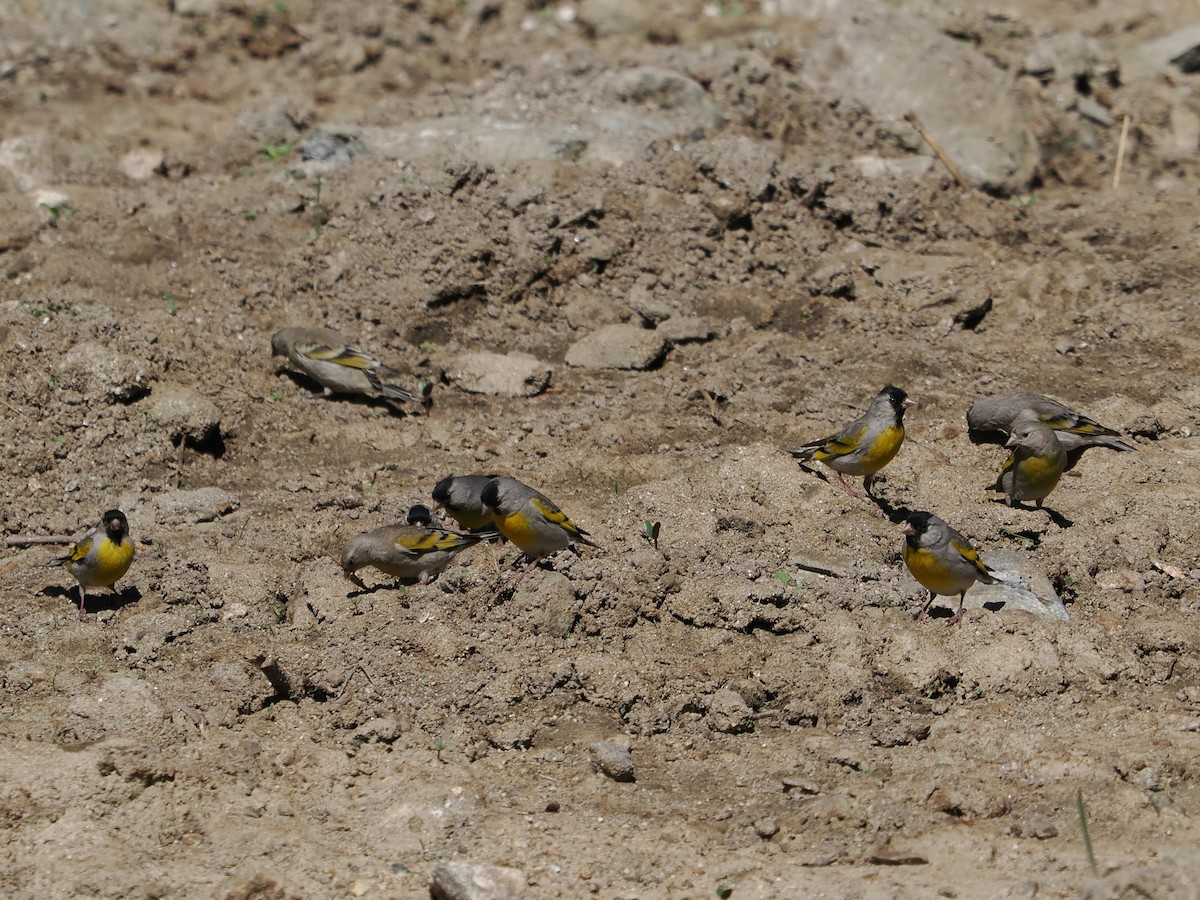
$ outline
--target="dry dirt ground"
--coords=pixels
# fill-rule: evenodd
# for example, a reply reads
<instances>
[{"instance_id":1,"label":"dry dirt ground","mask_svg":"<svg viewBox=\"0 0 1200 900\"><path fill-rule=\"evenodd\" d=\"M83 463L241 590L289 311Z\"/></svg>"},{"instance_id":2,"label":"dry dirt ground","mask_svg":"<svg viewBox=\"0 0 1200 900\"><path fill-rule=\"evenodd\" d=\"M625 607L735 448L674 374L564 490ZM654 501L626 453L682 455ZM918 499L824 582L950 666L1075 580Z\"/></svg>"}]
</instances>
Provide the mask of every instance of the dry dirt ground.
<instances>
[{"instance_id":1,"label":"dry dirt ground","mask_svg":"<svg viewBox=\"0 0 1200 900\"><path fill-rule=\"evenodd\" d=\"M441 863L507 867L488 896L717 897L1200 896L1200 572L1197 500L1200 75L1164 61L1196 21L1191 2L906 4L890 12L994 73L1035 155L1015 183L960 186L905 120L806 81L836 3L309 1L10 0L0 5L0 337L4 355L1 517L5 536L78 535L114 505L127 512L138 555L118 594L98 593L81 623L69 574L45 565L58 547L6 545L0 565L0 892L8 897L406 897L427 895ZM888 504L934 510L986 550L1020 550L1064 598L1070 622L974 608L959 627L911 620L923 593L902 566L897 525L792 460L786 450L848 421L888 381L914 396L907 442L879 485ZM519 583L503 548L472 548L434 584L405 589L368 573L367 592L345 582L334 560L348 535L395 520L448 472L511 472L547 492L604 547L558 557ZM1049 500L1067 524L998 503L988 491L1004 452L968 443L962 416L973 397L1021 388L1050 393L1124 432L1139 453L1092 452ZM270 334L284 324L328 324L436 388L430 415L367 401L318 401L270 356ZM485 353L526 355L536 383L505 394ZM635 780L618 782L592 767L598 740L630 747ZM927 125L960 87L949 75L922 83ZM599 331L614 369L575 346ZM641 536L645 520L662 522L657 549ZM1111 184L1127 115L1121 184ZM991 300L979 323L954 318Z\"/></svg>"}]
</instances>

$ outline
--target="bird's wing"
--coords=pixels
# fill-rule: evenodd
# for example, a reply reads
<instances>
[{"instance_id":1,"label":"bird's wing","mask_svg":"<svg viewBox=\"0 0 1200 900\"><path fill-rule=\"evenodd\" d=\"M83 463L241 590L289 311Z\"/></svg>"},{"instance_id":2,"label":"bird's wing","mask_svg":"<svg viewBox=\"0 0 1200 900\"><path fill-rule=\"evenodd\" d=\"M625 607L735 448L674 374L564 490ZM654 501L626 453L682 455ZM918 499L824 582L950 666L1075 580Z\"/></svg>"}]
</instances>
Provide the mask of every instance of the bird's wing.
<instances>
[{"instance_id":1,"label":"bird's wing","mask_svg":"<svg viewBox=\"0 0 1200 900\"><path fill-rule=\"evenodd\" d=\"M296 347L297 352L311 360L321 362L326 362L362 370L373 370L380 366L379 360L373 356L350 346L331 347L323 344L303 344Z\"/></svg>"},{"instance_id":2,"label":"bird's wing","mask_svg":"<svg viewBox=\"0 0 1200 900\"><path fill-rule=\"evenodd\" d=\"M571 539L592 546L598 546L588 538L588 532L577 526L550 500L532 496L529 501L547 521L562 528L567 532Z\"/></svg>"},{"instance_id":3,"label":"bird's wing","mask_svg":"<svg viewBox=\"0 0 1200 900\"><path fill-rule=\"evenodd\" d=\"M954 550L958 552L962 559L969 564L981 575L987 578L994 578L994 575L984 562L976 550L967 543L956 540L951 540L951 545Z\"/></svg>"}]
</instances>

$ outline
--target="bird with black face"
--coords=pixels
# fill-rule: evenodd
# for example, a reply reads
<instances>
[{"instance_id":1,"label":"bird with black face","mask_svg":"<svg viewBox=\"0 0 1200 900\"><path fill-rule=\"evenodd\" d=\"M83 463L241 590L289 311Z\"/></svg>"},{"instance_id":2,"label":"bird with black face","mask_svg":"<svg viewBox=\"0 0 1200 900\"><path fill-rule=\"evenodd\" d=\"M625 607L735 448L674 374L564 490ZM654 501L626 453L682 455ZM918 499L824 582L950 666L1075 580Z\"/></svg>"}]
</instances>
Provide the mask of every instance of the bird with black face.
<instances>
[{"instance_id":1,"label":"bird with black face","mask_svg":"<svg viewBox=\"0 0 1200 900\"><path fill-rule=\"evenodd\" d=\"M820 462L836 472L841 485L848 494L861 499L863 495L852 489L845 479L845 475L863 476L863 487L869 496L875 475L895 458L905 438L904 412L914 404L903 389L888 384L875 397L864 414L845 426L834 435L805 444L799 449L791 451L792 457Z\"/></svg>"},{"instance_id":2,"label":"bird with black face","mask_svg":"<svg viewBox=\"0 0 1200 900\"><path fill-rule=\"evenodd\" d=\"M586 531L578 526L552 501L543 494L514 478L503 476L488 480L481 493L482 504L491 512L495 526L503 536L519 548L529 561L526 572L539 560L556 552L579 543L598 548Z\"/></svg>"},{"instance_id":3,"label":"bird with black face","mask_svg":"<svg viewBox=\"0 0 1200 900\"><path fill-rule=\"evenodd\" d=\"M960 594L958 609L952 619L952 624L960 622L963 615L963 604L967 590L977 582L991 585L1000 581L983 561L979 554L963 536L937 516L927 512L914 512L908 516L901 532L906 536L903 554L904 563L916 580L929 591L929 597L915 617L920 622L928 617L928 610L936 595Z\"/></svg>"},{"instance_id":4,"label":"bird with black face","mask_svg":"<svg viewBox=\"0 0 1200 900\"><path fill-rule=\"evenodd\" d=\"M472 532L494 530L493 513L484 503L481 495L487 483L501 476L493 474L482 474L476 473L465 475L449 475L438 482L433 489L432 498L441 508L463 528Z\"/></svg>"},{"instance_id":5,"label":"bird with black face","mask_svg":"<svg viewBox=\"0 0 1200 900\"><path fill-rule=\"evenodd\" d=\"M1055 433L1066 454L1065 471L1069 471L1077 465L1084 452L1097 446L1120 452L1136 451L1135 447L1121 439L1120 433L1111 429L1051 398L1031 393L1019 393L1011 395L978 399L967 412L968 436L976 444L1005 444L1014 431L1014 423L1023 414L1031 414Z\"/></svg>"},{"instance_id":6,"label":"bird with black face","mask_svg":"<svg viewBox=\"0 0 1200 900\"><path fill-rule=\"evenodd\" d=\"M80 599L78 613L81 620L86 617L85 606L87 587L109 587L115 592L115 583L126 574L134 557L134 546L130 538L127 518L121 510L114 509L104 512L100 525L80 541L65 555L54 560L50 566L64 566L79 584Z\"/></svg>"}]
</instances>

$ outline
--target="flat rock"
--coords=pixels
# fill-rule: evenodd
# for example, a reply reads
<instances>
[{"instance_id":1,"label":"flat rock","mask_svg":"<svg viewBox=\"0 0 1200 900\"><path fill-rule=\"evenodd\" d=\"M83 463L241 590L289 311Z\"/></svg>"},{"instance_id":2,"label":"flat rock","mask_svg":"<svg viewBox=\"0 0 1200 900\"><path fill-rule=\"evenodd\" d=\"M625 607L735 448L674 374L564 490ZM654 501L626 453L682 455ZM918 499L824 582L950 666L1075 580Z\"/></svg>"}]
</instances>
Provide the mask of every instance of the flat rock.
<instances>
[{"instance_id":1,"label":"flat rock","mask_svg":"<svg viewBox=\"0 0 1200 900\"><path fill-rule=\"evenodd\" d=\"M984 561L1002 581L994 585L976 584L965 594L964 609L985 608L995 611L1021 610L1039 617L1070 621L1070 617L1045 573L1035 567L1031 559L1022 553L1011 550L995 550L983 554ZM943 603L951 601L957 607L957 600L953 598L939 598Z\"/></svg>"},{"instance_id":2,"label":"flat rock","mask_svg":"<svg viewBox=\"0 0 1200 900\"><path fill-rule=\"evenodd\" d=\"M706 341L712 337L714 331L706 318L694 316L674 316L658 324L656 332L668 341L674 344Z\"/></svg>"},{"instance_id":3,"label":"flat rock","mask_svg":"<svg viewBox=\"0 0 1200 900\"><path fill-rule=\"evenodd\" d=\"M92 342L82 342L75 345L65 354L57 367L64 387L72 387L88 397L103 397L110 402L130 403L149 392L152 376L143 361L116 351L110 346Z\"/></svg>"},{"instance_id":4,"label":"flat rock","mask_svg":"<svg viewBox=\"0 0 1200 900\"><path fill-rule=\"evenodd\" d=\"M479 865L454 861L436 863L431 872L429 888L431 896L437 900L516 900L528 894L527 878L521 870L509 867Z\"/></svg>"},{"instance_id":5,"label":"flat rock","mask_svg":"<svg viewBox=\"0 0 1200 900\"><path fill-rule=\"evenodd\" d=\"M549 365L528 354L520 353L501 354L484 351L476 351L459 355L452 366L447 369L447 377L468 392L473 393L521 397L537 395L546 389L551 379L551 369Z\"/></svg>"},{"instance_id":6,"label":"flat rock","mask_svg":"<svg viewBox=\"0 0 1200 900\"><path fill-rule=\"evenodd\" d=\"M170 490L156 496L140 507L135 503L126 503L125 508L155 523L161 525L193 524L213 521L234 511L238 505L238 499L229 492L216 487L207 487L191 490Z\"/></svg>"},{"instance_id":7,"label":"flat rock","mask_svg":"<svg viewBox=\"0 0 1200 900\"><path fill-rule=\"evenodd\" d=\"M943 33L916 13L865 0L854 4L830 4L822 19L816 39L806 52L802 79L809 88L867 108L878 120L895 122L897 134L912 135L913 146L929 152L902 117L914 111L970 183L1010 194L1026 188L1039 160L1036 142L1028 129L1011 78L975 49Z\"/></svg>"},{"instance_id":8,"label":"flat rock","mask_svg":"<svg viewBox=\"0 0 1200 900\"><path fill-rule=\"evenodd\" d=\"M661 360L666 350L666 342L660 333L631 325L616 324L603 327L583 337L569 348L566 355L568 365L590 369L629 369L640 370L649 368Z\"/></svg>"}]
</instances>

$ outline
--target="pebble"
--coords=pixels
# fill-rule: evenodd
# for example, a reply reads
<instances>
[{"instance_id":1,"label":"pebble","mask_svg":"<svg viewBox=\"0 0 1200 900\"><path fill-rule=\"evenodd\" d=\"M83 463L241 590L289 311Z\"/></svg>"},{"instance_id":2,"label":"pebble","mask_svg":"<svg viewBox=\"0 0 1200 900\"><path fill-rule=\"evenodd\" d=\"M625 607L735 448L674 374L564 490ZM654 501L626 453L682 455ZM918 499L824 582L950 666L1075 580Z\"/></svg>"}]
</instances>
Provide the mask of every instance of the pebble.
<instances>
[{"instance_id":1,"label":"pebble","mask_svg":"<svg viewBox=\"0 0 1200 900\"><path fill-rule=\"evenodd\" d=\"M163 166L165 157L161 149L143 147L128 152L119 160L119 167L122 172L135 181L143 181L148 179Z\"/></svg>"},{"instance_id":2,"label":"pebble","mask_svg":"<svg viewBox=\"0 0 1200 900\"><path fill-rule=\"evenodd\" d=\"M433 867L430 877L429 891L433 900L517 900L528 895L527 878L522 871L512 867L490 866L454 861L442 861Z\"/></svg>"},{"instance_id":3,"label":"pebble","mask_svg":"<svg viewBox=\"0 0 1200 900\"><path fill-rule=\"evenodd\" d=\"M650 330L631 325L616 324L603 327L583 337L569 348L566 355L568 365L588 369L621 369L644 370L660 362L666 350L666 340L655 330Z\"/></svg>"},{"instance_id":4,"label":"pebble","mask_svg":"<svg viewBox=\"0 0 1200 900\"><path fill-rule=\"evenodd\" d=\"M672 344L708 341L713 335L713 330L706 318L693 316L674 316L660 323L657 327L656 332Z\"/></svg>"},{"instance_id":5,"label":"pebble","mask_svg":"<svg viewBox=\"0 0 1200 900\"><path fill-rule=\"evenodd\" d=\"M598 741L589 746L589 757L593 769L618 782L632 782L636 780L635 775L634 762L629 748L614 741Z\"/></svg>"}]
</instances>

